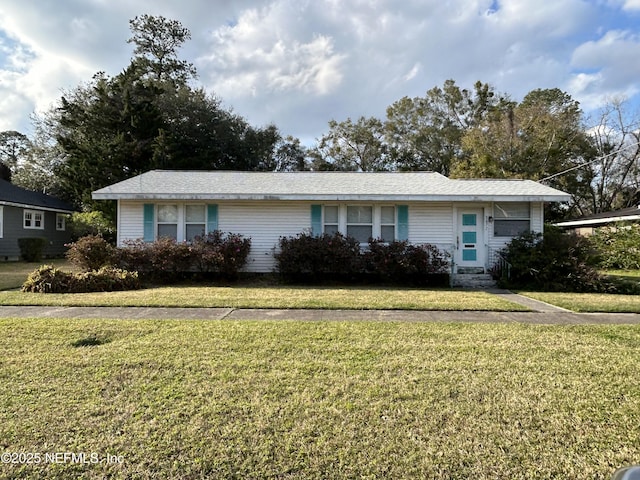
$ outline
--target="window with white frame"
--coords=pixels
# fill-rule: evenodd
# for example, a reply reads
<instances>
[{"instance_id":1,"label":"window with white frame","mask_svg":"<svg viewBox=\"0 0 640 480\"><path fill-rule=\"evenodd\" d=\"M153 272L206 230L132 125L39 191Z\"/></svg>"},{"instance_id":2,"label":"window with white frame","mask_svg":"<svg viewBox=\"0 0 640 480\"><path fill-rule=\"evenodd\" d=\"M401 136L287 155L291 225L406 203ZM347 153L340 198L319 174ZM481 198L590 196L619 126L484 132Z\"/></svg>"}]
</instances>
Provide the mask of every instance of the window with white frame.
<instances>
[{"instance_id":1,"label":"window with white frame","mask_svg":"<svg viewBox=\"0 0 640 480\"><path fill-rule=\"evenodd\" d=\"M66 228L66 215L64 214L60 213L56 214L56 230L59 231L64 231Z\"/></svg>"},{"instance_id":2,"label":"window with white frame","mask_svg":"<svg viewBox=\"0 0 640 480\"><path fill-rule=\"evenodd\" d=\"M347 235L352 237L361 243L367 243L373 236L373 206L347 206Z\"/></svg>"},{"instance_id":3,"label":"window with white frame","mask_svg":"<svg viewBox=\"0 0 640 480\"><path fill-rule=\"evenodd\" d=\"M396 237L396 210L394 206L382 206L380 209L380 237L383 241L388 243L394 241Z\"/></svg>"},{"instance_id":4,"label":"window with white frame","mask_svg":"<svg viewBox=\"0 0 640 480\"><path fill-rule=\"evenodd\" d=\"M23 210L23 227L26 229L44 229L44 212L40 211L30 210Z\"/></svg>"},{"instance_id":5,"label":"window with white frame","mask_svg":"<svg viewBox=\"0 0 640 480\"><path fill-rule=\"evenodd\" d=\"M178 236L178 205L172 204L162 204L157 206L157 238L166 237L177 240Z\"/></svg>"},{"instance_id":6,"label":"window with white frame","mask_svg":"<svg viewBox=\"0 0 640 480\"><path fill-rule=\"evenodd\" d=\"M339 231L339 206L335 205L324 206L324 212L323 233L327 234L332 235Z\"/></svg>"},{"instance_id":7,"label":"window with white frame","mask_svg":"<svg viewBox=\"0 0 640 480\"><path fill-rule=\"evenodd\" d=\"M195 237L204 235L206 228L206 209L205 205L186 205L185 210L185 240L189 242L193 241Z\"/></svg>"},{"instance_id":8,"label":"window with white frame","mask_svg":"<svg viewBox=\"0 0 640 480\"><path fill-rule=\"evenodd\" d=\"M530 207L529 203L519 202L511 203L494 203L494 237L515 237L523 233L529 232L531 228L530 215Z\"/></svg>"}]
</instances>

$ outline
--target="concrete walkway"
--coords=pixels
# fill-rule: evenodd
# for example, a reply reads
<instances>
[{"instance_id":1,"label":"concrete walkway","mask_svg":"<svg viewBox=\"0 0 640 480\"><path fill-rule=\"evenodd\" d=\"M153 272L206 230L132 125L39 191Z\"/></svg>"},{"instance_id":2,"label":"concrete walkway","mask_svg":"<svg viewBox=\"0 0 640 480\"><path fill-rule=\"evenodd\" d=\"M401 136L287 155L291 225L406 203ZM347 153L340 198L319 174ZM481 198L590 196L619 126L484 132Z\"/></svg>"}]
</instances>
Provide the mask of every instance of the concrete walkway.
<instances>
[{"instance_id":1,"label":"concrete walkway","mask_svg":"<svg viewBox=\"0 0 640 480\"><path fill-rule=\"evenodd\" d=\"M29 306L0 306L0 317L11 318L65 318L88 319L96 318L115 319L157 319L161 320L178 319L205 320L219 321L224 320L286 320L309 321L385 321L510 323L514 322L536 324L640 324L640 314L581 314L559 310L528 312L432 311L388 310L318 310L296 309L243 309L221 308L158 308L136 307L51 307Z\"/></svg>"}]
</instances>

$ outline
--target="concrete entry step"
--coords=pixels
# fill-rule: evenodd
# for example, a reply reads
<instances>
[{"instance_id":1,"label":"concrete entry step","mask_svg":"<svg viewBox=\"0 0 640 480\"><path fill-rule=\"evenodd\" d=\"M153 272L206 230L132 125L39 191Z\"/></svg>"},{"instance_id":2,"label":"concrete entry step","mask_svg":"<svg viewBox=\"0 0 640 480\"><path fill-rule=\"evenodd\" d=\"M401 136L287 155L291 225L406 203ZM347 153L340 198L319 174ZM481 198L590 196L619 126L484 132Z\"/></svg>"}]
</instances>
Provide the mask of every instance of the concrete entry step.
<instances>
[{"instance_id":1,"label":"concrete entry step","mask_svg":"<svg viewBox=\"0 0 640 480\"><path fill-rule=\"evenodd\" d=\"M496 287L496 282L490 274L463 274L459 273L452 276L452 285L455 287L464 288L487 289Z\"/></svg>"}]
</instances>

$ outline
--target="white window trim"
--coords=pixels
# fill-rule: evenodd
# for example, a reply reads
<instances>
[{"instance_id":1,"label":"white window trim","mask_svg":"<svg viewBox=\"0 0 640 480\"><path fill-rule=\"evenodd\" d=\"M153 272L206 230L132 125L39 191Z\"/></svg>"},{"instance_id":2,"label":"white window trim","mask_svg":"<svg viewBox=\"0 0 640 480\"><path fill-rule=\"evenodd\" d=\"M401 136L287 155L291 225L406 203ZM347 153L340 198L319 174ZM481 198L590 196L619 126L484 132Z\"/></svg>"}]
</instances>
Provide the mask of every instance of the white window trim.
<instances>
[{"instance_id":1,"label":"white window trim","mask_svg":"<svg viewBox=\"0 0 640 480\"><path fill-rule=\"evenodd\" d=\"M182 241L187 241L187 225L203 225L204 234L206 235L207 223L207 208L206 204L200 203L184 203L186 204L178 205L179 209L178 216L180 220L180 211L182 208L183 212L182 233ZM202 221L194 222L188 222L186 212L188 206L200 206L204 208L204 217Z\"/></svg>"},{"instance_id":2,"label":"white window trim","mask_svg":"<svg viewBox=\"0 0 640 480\"><path fill-rule=\"evenodd\" d=\"M528 231L531 231L531 227L533 214L532 210L532 204L529 202L514 202L517 203L529 203L528 213L528 217L521 216L517 216L506 218L496 218L495 211L496 206L501 204L495 201L492 208L493 220L494 224L491 234L496 238L514 238L513 236L507 235L495 235L495 223L503 221L529 221L529 227ZM500 202L503 204L511 202Z\"/></svg>"},{"instance_id":3,"label":"white window trim","mask_svg":"<svg viewBox=\"0 0 640 480\"><path fill-rule=\"evenodd\" d=\"M352 225L347 222L347 211L348 207L372 207L372 238L379 239L382 237L382 226L392 226L388 223L382 224L382 207L394 207L394 241L397 240L398 230L398 205L386 203L382 204L372 204L368 203L358 204L342 204L328 203L322 205L322 230L324 233L326 225L335 225L332 223L325 223L325 207L338 207L338 232L346 236L348 231L348 226ZM367 225L369 224L351 224L353 225ZM368 245L365 241L361 246Z\"/></svg>"},{"instance_id":4,"label":"white window trim","mask_svg":"<svg viewBox=\"0 0 640 480\"><path fill-rule=\"evenodd\" d=\"M59 231L65 231L66 229L66 214L57 213L56 216L56 230ZM61 219L61 223L60 225L60 221Z\"/></svg>"},{"instance_id":5,"label":"white window trim","mask_svg":"<svg viewBox=\"0 0 640 480\"><path fill-rule=\"evenodd\" d=\"M159 226L162 225L176 225L176 241L182 241L181 236L181 232L180 225L184 224L184 220L182 204L174 202L164 202L155 204L155 211L154 218L155 222L154 229L154 235L156 240L162 237L158 234ZM177 210L177 218L176 222L169 222L159 221L159 210L161 206L176 206Z\"/></svg>"},{"instance_id":6,"label":"white window trim","mask_svg":"<svg viewBox=\"0 0 640 480\"><path fill-rule=\"evenodd\" d=\"M208 220L207 217L207 203L197 203L165 202L155 203L154 222L154 237L157 241L158 237L158 225L177 225L177 235L176 242L187 242L187 225L204 224L204 233L206 234ZM177 222L160 222L158 219L158 210L160 206L166 206L169 205L173 205L177 206ZM191 206L193 205L204 206L204 220L201 222L186 222L186 209L188 205Z\"/></svg>"},{"instance_id":7,"label":"white window trim","mask_svg":"<svg viewBox=\"0 0 640 480\"><path fill-rule=\"evenodd\" d=\"M44 211L24 209L23 212L23 228L33 230L44 230L45 216ZM26 225L27 219L27 213L32 215L31 221L32 225L28 226ZM40 222L40 226L35 226L36 220L36 215L39 215L41 220Z\"/></svg>"}]
</instances>

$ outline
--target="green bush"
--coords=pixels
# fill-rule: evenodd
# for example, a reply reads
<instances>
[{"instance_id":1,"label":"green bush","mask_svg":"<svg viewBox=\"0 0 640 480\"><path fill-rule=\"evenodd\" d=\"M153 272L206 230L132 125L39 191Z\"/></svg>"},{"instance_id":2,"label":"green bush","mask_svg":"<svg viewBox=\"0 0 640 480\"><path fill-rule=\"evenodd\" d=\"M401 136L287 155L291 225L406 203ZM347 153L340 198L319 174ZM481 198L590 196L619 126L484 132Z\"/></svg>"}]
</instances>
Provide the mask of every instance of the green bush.
<instances>
[{"instance_id":1,"label":"green bush","mask_svg":"<svg viewBox=\"0 0 640 480\"><path fill-rule=\"evenodd\" d=\"M510 278L501 280L502 285L509 288L525 288L544 291L591 292L615 292L615 285L599 274L592 264L593 252L589 240L578 235L566 233L555 227L550 227L545 230L544 234L529 232L513 239L502 252L506 260L511 264L510 273Z\"/></svg>"},{"instance_id":2,"label":"green bush","mask_svg":"<svg viewBox=\"0 0 640 480\"><path fill-rule=\"evenodd\" d=\"M179 243L172 239L162 238L153 242L145 242L141 240L130 241L125 243L125 247L117 249L117 265L128 270L137 271L142 275L152 281L159 283L167 283L177 281L190 272L211 273L221 274L228 278L235 278L239 272L246 264L251 247L251 241L237 234L225 234L219 231L214 231L204 236L196 237L191 244Z\"/></svg>"},{"instance_id":3,"label":"green bush","mask_svg":"<svg viewBox=\"0 0 640 480\"><path fill-rule=\"evenodd\" d=\"M35 237L31 238L19 238L18 243L20 250L22 259L28 262L37 262L42 261L44 249L47 243L47 239L40 237Z\"/></svg>"},{"instance_id":4,"label":"green bush","mask_svg":"<svg viewBox=\"0 0 640 480\"><path fill-rule=\"evenodd\" d=\"M432 245L413 245L406 241L397 241L385 243L381 240L370 240L368 247L363 253L357 240L339 233L316 236L306 233L280 239L280 251L275 255L278 273L287 281L296 281L315 282L360 280L389 282L400 284L433 284L444 285L448 284L448 255Z\"/></svg>"},{"instance_id":5,"label":"green bush","mask_svg":"<svg viewBox=\"0 0 640 480\"><path fill-rule=\"evenodd\" d=\"M112 266L117 262L116 249L101 236L97 235L89 235L79 239L75 242L67 245L68 249L66 253L66 257L70 263L84 271L88 271L97 270L105 266Z\"/></svg>"},{"instance_id":6,"label":"green bush","mask_svg":"<svg viewBox=\"0 0 640 480\"><path fill-rule=\"evenodd\" d=\"M427 244L413 245L406 241L397 241L386 243L381 240L370 240L368 249L363 255L366 273L377 279L388 282L403 284L414 284L425 285L431 283L448 284L449 255L433 245Z\"/></svg>"},{"instance_id":7,"label":"green bush","mask_svg":"<svg viewBox=\"0 0 640 480\"><path fill-rule=\"evenodd\" d=\"M196 237L190 246L191 258L193 264L198 271L202 273L219 273L228 278L235 278L239 272L246 264L251 247L251 239L246 239L241 235L229 233L225 234L217 230L206 235Z\"/></svg>"},{"instance_id":8,"label":"green bush","mask_svg":"<svg viewBox=\"0 0 640 480\"><path fill-rule=\"evenodd\" d=\"M594 234L590 237L590 241L597 254L596 259L600 267L606 269L640 269L640 225L636 224L630 225L619 224L614 228L606 227L598 228Z\"/></svg>"},{"instance_id":9,"label":"green bush","mask_svg":"<svg viewBox=\"0 0 640 480\"><path fill-rule=\"evenodd\" d=\"M359 244L356 240L336 232L334 235L325 234L318 236L303 232L295 237L281 237L279 243L279 252L275 254L277 270L284 279L290 281L309 281L314 282L330 280L344 280L361 273L363 268Z\"/></svg>"},{"instance_id":10,"label":"green bush","mask_svg":"<svg viewBox=\"0 0 640 480\"><path fill-rule=\"evenodd\" d=\"M111 267L104 267L98 270L80 273L73 273L65 272L50 265L43 265L30 274L22 286L22 292L43 293L73 293L106 292L139 289L140 285L137 272L131 272Z\"/></svg>"}]
</instances>

